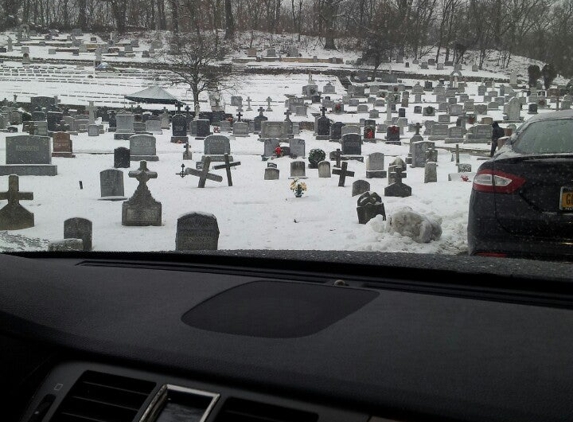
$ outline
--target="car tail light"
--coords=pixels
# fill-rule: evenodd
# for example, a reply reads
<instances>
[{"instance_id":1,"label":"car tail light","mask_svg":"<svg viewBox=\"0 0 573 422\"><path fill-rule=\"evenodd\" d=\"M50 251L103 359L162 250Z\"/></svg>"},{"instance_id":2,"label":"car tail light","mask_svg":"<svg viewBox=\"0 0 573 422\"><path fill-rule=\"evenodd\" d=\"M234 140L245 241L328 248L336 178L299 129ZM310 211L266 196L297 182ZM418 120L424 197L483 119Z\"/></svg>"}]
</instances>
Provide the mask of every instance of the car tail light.
<instances>
[{"instance_id":1,"label":"car tail light","mask_svg":"<svg viewBox=\"0 0 573 422\"><path fill-rule=\"evenodd\" d=\"M513 193L525 183L525 179L521 177L504 172L487 169L478 172L474 178L472 188L477 191L482 192L508 194Z\"/></svg>"}]
</instances>

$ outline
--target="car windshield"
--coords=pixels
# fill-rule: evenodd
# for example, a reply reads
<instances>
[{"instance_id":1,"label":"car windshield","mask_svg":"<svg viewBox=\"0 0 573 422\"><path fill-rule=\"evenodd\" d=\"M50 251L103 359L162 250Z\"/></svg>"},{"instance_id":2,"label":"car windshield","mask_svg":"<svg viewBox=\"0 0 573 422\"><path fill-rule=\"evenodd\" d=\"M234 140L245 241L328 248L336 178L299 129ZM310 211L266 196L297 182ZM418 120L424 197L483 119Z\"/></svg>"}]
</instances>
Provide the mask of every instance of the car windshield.
<instances>
[{"instance_id":1,"label":"car windshield","mask_svg":"<svg viewBox=\"0 0 573 422\"><path fill-rule=\"evenodd\" d=\"M472 192L485 187L473 181L508 136L531 117L571 108L571 63L559 47L572 23L563 10L572 6L556 2L394 1L322 0L274 1L114 0L0 1L0 252L135 251L186 252L201 250L331 250L464 256L474 253L468 229L490 225L471 225ZM571 153L572 119L536 122L515 142L514 153ZM480 252L509 257L506 248ZM493 179L488 168L478 183Z\"/></svg>"},{"instance_id":2,"label":"car windshield","mask_svg":"<svg viewBox=\"0 0 573 422\"><path fill-rule=\"evenodd\" d=\"M568 154L573 153L573 120L563 120L550 120L531 123L527 128L517 139L513 145L514 150L518 151L525 154Z\"/></svg>"}]
</instances>

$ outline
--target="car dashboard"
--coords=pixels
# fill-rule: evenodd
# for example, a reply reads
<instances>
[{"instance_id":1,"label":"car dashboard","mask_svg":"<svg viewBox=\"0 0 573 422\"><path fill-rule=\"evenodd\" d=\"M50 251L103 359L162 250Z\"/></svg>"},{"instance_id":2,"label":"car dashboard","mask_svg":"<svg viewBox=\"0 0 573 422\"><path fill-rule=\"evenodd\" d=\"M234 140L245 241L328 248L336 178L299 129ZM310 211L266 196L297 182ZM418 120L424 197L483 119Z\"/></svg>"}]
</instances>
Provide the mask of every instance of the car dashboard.
<instances>
[{"instance_id":1,"label":"car dashboard","mask_svg":"<svg viewBox=\"0 0 573 422\"><path fill-rule=\"evenodd\" d=\"M395 254L301 251L220 252L211 254L111 253L68 254L18 253L0 255L0 337L2 421L13 422L161 422L428 421L547 421L570 420L573 413L573 293L570 264L476 257L436 257L413 254Z\"/></svg>"}]
</instances>

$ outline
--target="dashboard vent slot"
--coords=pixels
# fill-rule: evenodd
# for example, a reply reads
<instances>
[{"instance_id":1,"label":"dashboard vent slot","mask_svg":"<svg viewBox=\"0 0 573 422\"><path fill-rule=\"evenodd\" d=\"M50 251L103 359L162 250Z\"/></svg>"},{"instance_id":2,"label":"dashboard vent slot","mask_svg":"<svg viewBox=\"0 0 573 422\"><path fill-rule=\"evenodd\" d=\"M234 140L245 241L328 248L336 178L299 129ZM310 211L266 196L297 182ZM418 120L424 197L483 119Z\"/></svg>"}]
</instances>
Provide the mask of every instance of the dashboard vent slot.
<instances>
[{"instance_id":1,"label":"dashboard vent slot","mask_svg":"<svg viewBox=\"0 0 573 422\"><path fill-rule=\"evenodd\" d=\"M50 422L132 422L148 397L155 387L156 383L142 380L92 371L85 371L73 386L52 418Z\"/></svg>"},{"instance_id":2,"label":"dashboard vent slot","mask_svg":"<svg viewBox=\"0 0 573 422\"><path fill-rule=\"evenodd\" d=\"M314 422L318 420L318 415L310 412L257 402L234 398L227 399L215 422Z\"/></svg>"}]
</instances>

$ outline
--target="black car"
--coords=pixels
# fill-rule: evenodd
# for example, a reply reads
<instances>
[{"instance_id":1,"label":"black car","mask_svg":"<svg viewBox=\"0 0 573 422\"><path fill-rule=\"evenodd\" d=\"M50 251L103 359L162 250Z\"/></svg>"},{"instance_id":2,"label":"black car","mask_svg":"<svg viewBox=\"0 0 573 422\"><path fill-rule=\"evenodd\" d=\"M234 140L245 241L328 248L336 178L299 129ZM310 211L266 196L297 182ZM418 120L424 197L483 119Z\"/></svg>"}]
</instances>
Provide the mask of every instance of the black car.
<instances>
[{"instance_id":1,"label":"black car","mask_svg":"<svg viewBox=\"0 0 573 422\"><path fill-rule=\"evenodd\" d=\"M561 260L573 260L573 110L565 110L536 115L525 122L518 129L496 153L493 158L483 163L479 168L474 179L470 200L468 222L468 253L474 255Z\"/></svg>"}]
</instances>

